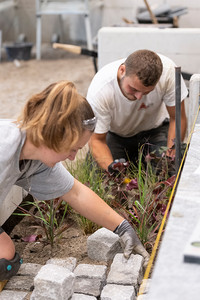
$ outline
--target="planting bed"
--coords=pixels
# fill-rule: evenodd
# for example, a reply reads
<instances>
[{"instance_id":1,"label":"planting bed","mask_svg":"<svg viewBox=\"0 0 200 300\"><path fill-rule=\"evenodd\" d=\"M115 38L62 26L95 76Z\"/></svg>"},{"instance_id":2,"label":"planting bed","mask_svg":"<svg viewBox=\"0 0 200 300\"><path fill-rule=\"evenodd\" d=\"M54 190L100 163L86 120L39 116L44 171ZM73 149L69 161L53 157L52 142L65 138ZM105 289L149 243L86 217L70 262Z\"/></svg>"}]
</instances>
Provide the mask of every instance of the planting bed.
<instances>
[{"instance_id":1,"label":"planting bed","mask_svg":"<svg viewBox=\"0 0 200 300\"><path fill-rule=\"evenodd\" d=\"M66 224L69 224L69 228L62 233L62 239L56 241L51 254L51 249L50 244L41 241L31 242L26 242L22 240L31 235L37 234L38 235L42 233L41 227L38 227L34 220L31 220L30 217L24 217L13 229L10 234L14 241L16 247L16 251L22 256L25 263L30 263L45 264L47 260L53 257L60 258L64 258L72 256L77 258L77 263L83 263L102 264L102 262L91 261L87 255L87 239L88 235L85 235L83 232L73 221L66 218ZM11 216L10 221L13 217L14 220L15 216ZM7 227L9 226L9 222L7 222Z\"/></svg>"}]
</instances>

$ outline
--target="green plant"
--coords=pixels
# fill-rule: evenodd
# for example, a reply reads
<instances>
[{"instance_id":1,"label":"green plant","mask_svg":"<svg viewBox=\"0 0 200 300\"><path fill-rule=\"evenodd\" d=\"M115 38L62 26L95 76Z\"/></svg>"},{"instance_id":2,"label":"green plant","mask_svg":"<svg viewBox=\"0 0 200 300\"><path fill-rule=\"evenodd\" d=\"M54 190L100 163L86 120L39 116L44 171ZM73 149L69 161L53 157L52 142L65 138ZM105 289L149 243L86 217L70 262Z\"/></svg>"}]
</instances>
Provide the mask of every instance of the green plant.
<instances>
[{"instance_id":1,"label":"green plant","mask_svg":"<svg viewBox=\"0 0 200 300\"><path fill-rule=\"evenodd\" d=\"M77 214L75 214L74 217L75 220L84 233L85 235L94 233L94 232L100 228L100 226L81 215Z\"/></svg>"},{"instance_id":2,"label":"green plant","mask_svg":"<svg viewBox=\"0 0 200 300\"><path fill-rule=\"evenodd\" d=\"M108 190L108 186L106 187L105 188L104 181L105 173L95 164L93 163L89 157L85 160L86 159L79 159L74 162L65 161L65 163L66 167L71 174L78 180L82 183L89 187L91 189L105 201L109 204L112 197ZM94 232L101 227L98 226L98 225L81 215L74 212L73 217L74 215L74 219L83 231L86 234L90 234Z\"/></svg>"},{"instance_id":3,"label":"green plant","mask_svg":"<svg viewBox=\"0 0 200 300\"><path fill-rule=\"evenodd\" d=\"M95 164L89 158L87 159L79 159L73 162L65 161L65 165L68 171L78 180L82 183L89 187L97 194L102 198L103 198L103 200L106 195L103 184L104 172Z\"/></svg>"},{"instance_id":4,"label":"green plant","mask_svg":"<svg viewBox=\"0 0 200 300\"><path fill-rule=\"evenodd\" d=\"M88 159L77 160L76 163L66 163L67 168L73 176L93 190L96 193L114 209L130 222L137 232L141 240L148 248L153 247L154 242L163 217L170 194L175 180L174 171L174 159L166 156L166 149L162 149L163 153L159 157L152 153L144 156L143 147L140 147L139 154L138 163L134 164L130 162L126 164L118 163L117 168L119 174L115 176L98 168L98 167L92 160ZM85 233L93 233L97 228L94 223L81 216L76 214L74 217L79 225Z\"/></svg>"},{"instance_id":5,"label":"green plant","mask_svg":"<svg viewBox=\"0 0 200 300\"><path fill-rule=\"evenodd\" d=\"M154 154L148 154L144 159L142 147L139 153L138 165L135 165L131 163L126 168L122 167L119 177L108 179L114 182L112 192L115 200L113 200L112 204L133 226L137 232L142 242L147 245L152 247L162 220L171 191L176 177L168 172L173 169L173 161L166 157L165 153L159 158Z\"/></svg>"},{"instance_id":6,"label":"green plant","mask_svg":"<svg viewBox=\"0 0 200 300\"><path fill-rule=\"evenodd\" d=\"M161 157L157 157L154 153L149 154L144 157L143 152L143 148L140 148L138 163L135 165L129 161L126 165L119 163L117 168L119 172L118 176L114 176L107 172L102 170L90 159L79 159L74 162L65 162L67 170L76 178L91 189L97 194L109 205L129 221L137 232L141 240L148 248L153 246L158 230L160 226L175 179L174 173L174 163L173 159L168 158L164 151ZM85 234L91 234L99 228L96 224L84 217L76 213L66 204L59 199L44 201L34 200L33 204L35 208L34 212L27 211L24 207L20 206L19 207L23 214L33 217L39 225L43 227L45 232L47 241L53 246L55 238L61 234L66 229L67 225L63 225L64 218L69 210L72 214L73 218L82 229ZM30 201L22 205L30 205Z\"/></svg>"},{"instance_id":7,"label":"green plant","mask_svg":"<svg viewBox=\"0 0 200 300\"><path fill-rule=\"evenodd\" d=\"M46 201L39 201L35 199L34 200L33 202L27 201L20 206L18 206L18 210L22 211L20 212L13 213L16 215L27 216L31 217L35 220L38 225L42 227L45 233L47 242L49 242L52 248L54 244L55 240L56 237L60 237L61 233L69 227L69 225L64 224L64 220L68 211L69 207L70 206L61 200L62 199L56 198L58 199L54 199ZM24 208L24 207L32 205L34 208L33 212Z\"/></svg>"}]
</instances>

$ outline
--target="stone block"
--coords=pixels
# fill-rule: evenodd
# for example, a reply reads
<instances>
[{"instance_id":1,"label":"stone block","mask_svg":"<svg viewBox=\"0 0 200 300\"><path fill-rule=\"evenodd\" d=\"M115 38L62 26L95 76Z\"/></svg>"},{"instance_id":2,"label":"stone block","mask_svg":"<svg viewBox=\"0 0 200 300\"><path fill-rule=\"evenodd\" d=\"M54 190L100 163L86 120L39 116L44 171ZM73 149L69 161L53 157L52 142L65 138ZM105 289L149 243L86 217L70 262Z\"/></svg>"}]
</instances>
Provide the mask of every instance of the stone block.
<instances>
[{"instance_id":1,"label":"stone block","mask_svg":"<svg viewBox=\"0 0 200 300\"><path fill-rule=\"evenodd\" d=\"M109 284L105 286L104 287L102 291L100 299L103 300L136 300L135 291L134 287L129 285L130 286L119 285L113 284Z\"/></svg>"},{"instance_id":2,"label":"stone block","mask_svg":"<svg viewBox=\"0 0 200 300\"><path fill-rule=\"evenodd\" d=\"M20 275L24 275L22 276L26 275L29 276L27 275L33 276L35 277L41 268L43 266L39 264L29 263L23 263L20 267L20 268L17 274Z\"/></svg>"},{"instance_id":3,"label":"stone block","mask_svg":"<svg viewBox=\"0 0 200 300\"><path fill-rule=\"evenodd\" d=\"M94 234L90 235L87 240L87 249L88 257L94 260L101 261L106 261L112 260L117 253L122 252L122 250L119 236L115 234L111 231L105 228L100 228L102 229L97 230Z\"/></svg>"},{"instance_id":4,"label":"stone block","mask_svg":"<svg viewBox=\"0 0 200 300\"><path fill-rule=\"evenodd\" d=\"M97 298L96 297L82 294L74 293L71 299L72 300L96 300Z\"/></svg>"},{"instance_id":5,"label":"stone block","mask_svg":"<svg viewBox=\"0 0 200 300\"><path fill-rule=\"evenodd\" d=\"M4 288L4 290L10 290L27 291L32 291L34 287L34 276L20 276L16 275L16 276L11 277L9 281L7 283Z\"/></svg>"},{"instance_id":6,"label":"stone block","mask_svg":"<svg viewBox=\"0 0 200 300\"><path fill-rule=\"evenodd\" d=\"M0 300L12 300L10 299L17 300L25 300L27 295L29 294L26 292L16 291L12 291L2 290L4 291L0 292Z\"/></svg>"},{"instance_id":7,"label":"stone block","mask_svg":"<svg viewBox=\"0 0 200 300\"><path fill-rule=\"evenodd\" d=\"M53 300L57 299L62 300L69 300L72 295L74 291L74 283L75 277L73 273L67 269L60 266L51 264L47 264L42 267L37 275L34 280L35 289L31 296L30 300Z\"/></svg>"},{"instance_id":8,"label":"stone block","mask_svg":"<svg viewBox=\"0 0 200 300\"><path fill-rule=\"evenodd\" d=\"M142 294L147 294L148 292L150 287L151 279L143 279L141 285L140 284L140 288L139 292L142 292Z\"/></svg>"},{"instance_id":9,"label":"stone block","mask_svg":"<svg viewBox=\"0 0 200 300\"><path fill-rule=\"evenodd\" d=\"M80 293L95 296L99 296L104 285L105 285L106 279L106 273L107 267L102 265L97 265L81 264L79 265L78 265L74 271L75 277L75 283L74 292L76 293Z\"/></svg>"},{"instance_id":10,"label":"stone block","mask_svg":"<svg viewBox=\"0 0 200 300\"><path fill-rule=\"evenodd\" d=\"M73 272L75 268L77 263L77 259L73 257L69 257L64 259L54 258L50 259L45 263L48 264L53 264L61 266L65 268L66 268L72 272Z\"/></svg>"},{"instance_id":11,"label":"stone block","mask_svg":"<svg viewBox=\"0 0 200 300\"><path fill-rule=\"evenodd\" d=\"M111 266L107 279L107 283L110 284L133 285L136 289L137 290L138 289L138 285L141 283L143 274L142 270L143 266L143 257L139 255L133 255L133 253L127 261L123 256L123 254L116 254L116 255Z\"/></svg>"}]
</instances>

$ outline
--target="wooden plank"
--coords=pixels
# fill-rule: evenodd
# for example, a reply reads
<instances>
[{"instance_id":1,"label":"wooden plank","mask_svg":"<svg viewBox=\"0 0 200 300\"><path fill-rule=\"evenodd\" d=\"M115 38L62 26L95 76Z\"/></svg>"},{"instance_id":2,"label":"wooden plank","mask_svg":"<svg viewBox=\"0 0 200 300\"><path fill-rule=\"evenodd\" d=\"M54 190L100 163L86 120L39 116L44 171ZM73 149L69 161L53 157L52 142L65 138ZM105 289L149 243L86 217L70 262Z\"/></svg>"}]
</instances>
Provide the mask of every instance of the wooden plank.
<instances>
[{"instance_id":1,"label":"wooden plank","mask_svg":"<svg viewBox=\"0 0 200 300\"><path fill-rule=\"evenodd\" d=\"M0 293L2 291L7 282L7 280L3 280L5 281L0 281Z\"/></svg>"}]
</instances>

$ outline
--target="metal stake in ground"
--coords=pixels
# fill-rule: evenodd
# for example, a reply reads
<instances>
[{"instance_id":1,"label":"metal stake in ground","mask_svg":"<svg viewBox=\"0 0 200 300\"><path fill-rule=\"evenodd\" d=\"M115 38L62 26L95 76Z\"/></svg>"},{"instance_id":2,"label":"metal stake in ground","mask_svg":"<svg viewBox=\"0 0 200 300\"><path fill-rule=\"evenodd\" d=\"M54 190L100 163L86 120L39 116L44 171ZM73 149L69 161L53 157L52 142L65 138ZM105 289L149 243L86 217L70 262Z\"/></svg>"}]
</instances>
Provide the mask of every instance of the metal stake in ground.
<instances>
[{"instance_id":1,"label":"metal stake in ground","mask_svg":"<svg viewBox=\"0 0 200 300\"><path fill-rule=\"evenodd\" d=\"M176 106L175 115L176 129L175 148L176 152L175 157L175 162L176 176L178 173L179 168L181 161L181 67L175 67L175 94Z\"/></svg>"}]
</instances>

